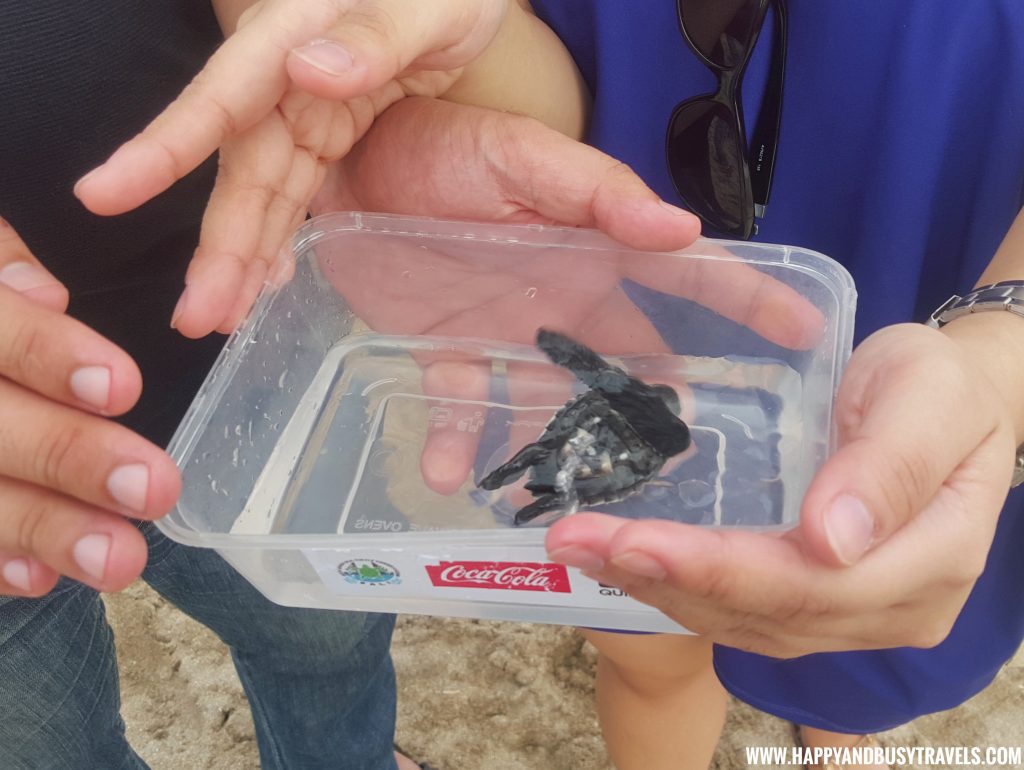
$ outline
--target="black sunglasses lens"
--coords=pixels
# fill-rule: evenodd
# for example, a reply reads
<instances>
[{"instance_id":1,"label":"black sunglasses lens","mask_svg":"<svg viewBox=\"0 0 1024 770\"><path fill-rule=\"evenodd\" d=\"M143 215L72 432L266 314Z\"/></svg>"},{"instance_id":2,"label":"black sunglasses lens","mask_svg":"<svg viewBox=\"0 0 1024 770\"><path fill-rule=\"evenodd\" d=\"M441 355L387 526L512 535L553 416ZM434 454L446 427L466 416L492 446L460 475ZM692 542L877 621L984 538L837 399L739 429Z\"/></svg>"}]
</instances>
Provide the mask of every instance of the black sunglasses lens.
<instances>
[{"instance_id":1,"label":"black sunglasses lens","mask_svg":"<svg viewBox=\"0 0 1024 770\"><path fill-rule=\"evenodd\" d=\"M681 26L691 45L704 57L719 67L729 69L739 66L746 56L758 27L762 3L758 0L677 0L677 7Z\"/></svg>"},{"instance_id":2,"label":"black sunglasses lens","mask_svg":"<svg viewBox=\"0 0 1024 770\"><path fill-rule=\"evenodd\" d=\"M708 99L697 99L680 104L670 118L666 142L667 163L677 192L696 214L720 232L743 238L749 237L753 222L753 206L744 154L744 147L735 116L724 104Z\"/></svg>"}]
</instances>

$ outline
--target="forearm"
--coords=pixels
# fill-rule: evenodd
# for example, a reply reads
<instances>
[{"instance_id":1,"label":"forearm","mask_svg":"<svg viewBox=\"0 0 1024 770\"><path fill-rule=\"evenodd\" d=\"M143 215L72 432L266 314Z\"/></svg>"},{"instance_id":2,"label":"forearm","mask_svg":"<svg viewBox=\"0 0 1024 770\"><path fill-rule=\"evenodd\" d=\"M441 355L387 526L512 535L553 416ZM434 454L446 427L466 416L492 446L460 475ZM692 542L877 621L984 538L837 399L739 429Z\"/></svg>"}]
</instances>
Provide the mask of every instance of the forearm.
<instances>
[{"instance_id":1,"label":"forearm","mask_svg":"<svg viewBox=\"0 0 1024 770\"><path fill-rule=\"evenodd\" d=\"M452 101L530 116L575 139L582 139L589 115L590 94L569 52L551 29L533 14L525 0L510 0L506 18L494 40L483 54L466 68L464 73L443 98Z\"/></svg>"},{"instance_id":2,"label":"forearm","mask_svg":"<svg viewBox=\"0 0 1024 770\"><path fill-rule=\"evenodd\" d=\"M996 391L1009 408L1013 421L1018 444L1024 443L1024 318L1014 313L993 311L976 313L960 317L943 327L943 332L961 346L970 360L992 383ZM978 281L979 286L1006 280L1024 280L1024 210L1022 210L990 263Z\"/></svg>"},{"instance_id":3,"label":"forearm","mask_svg":"<svg viewBox=\"0 0 1024 770\"><path fill-rule=\"evenodd\" d=\"M1024 208L1018 215L995 255L978 281L978 285L984 285L1006 280L1024 280Z\"/></svg>"}]
</instances>

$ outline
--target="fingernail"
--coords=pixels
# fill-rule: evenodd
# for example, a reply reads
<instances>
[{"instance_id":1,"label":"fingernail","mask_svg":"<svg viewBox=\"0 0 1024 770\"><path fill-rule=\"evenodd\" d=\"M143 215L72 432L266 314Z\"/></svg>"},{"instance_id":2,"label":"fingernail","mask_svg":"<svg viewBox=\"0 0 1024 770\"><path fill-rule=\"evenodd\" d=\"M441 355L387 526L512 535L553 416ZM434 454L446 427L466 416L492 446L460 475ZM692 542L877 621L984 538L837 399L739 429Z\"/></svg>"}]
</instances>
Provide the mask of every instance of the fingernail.
<instances>
[{"instance_id":1,"label":"fingernail","mask_svg":"<svg viewBox=\"0 0 1024 770\"><path fill-rule=\"evenodd\" d=\"M0 571L0 574L7 583L16 589L27 592L31 590L30 573L29 565L27 560L23 558L16 558L7 562Z\"/></svg>"},{"instance_id":2,"label":"fingernail","mask_svg":"<svg viewBox=\"0 0 1024 770\"><path fill-rule=\"evenodd\" d=\"M353 63L353 56L341 45L333 40L320 39L298 49L293 49L294 54L314 67L330 75L341 75L351 70Z\"/></svg>"},{"instance_id":3,"label":"fingernail","mask_svg":"<svg viewBox=\"0 0 1024 770\"><path fill-rule=\"evenodd\" d=\"M29 262L14 262L0 269L0 282L19 292L24 292L45 286L57 285L57 281L43 269Z\"/></svg>"},{"instance_id":4,"label":"fingernail","mask_svg":"<svg viewBox=\"0 0 1024 770\"><path fill-rule=\"evenodd\" d=\"M842 563L849 565L856 563L863 555L871 544L874 533L874 520L867 508L859 499L851 495L841 495L834 500L824 515L824 527L827 539L833 551Z\"/></svg>"},{"instance_id":5,"label":"fingernail","mask_svg":"<svg viewBox=\"0 0 1024 770\"><path fill-rule=\"evenodd\" d=\"M792 348L796 350L806 350L815 346L825 334L825 323L824 318L809 322L795 314L787 319L784 315L781 319L782 323L789 327L787 335L792 341Z\"/></svg>"},{"instance_id":6,"label":"fingernail","mask_svg":"<svg viewBox=\"0 0 1024 770\"><path fill-rule=\"evenodd\" d=\"M91 534L83 537L73 546L73 558L77 565L88 575L98 582L104 579L111 542L110 535L100 534Z\"/></svg>"},{"instance_id":7,"label":"fingernail","mask_svg":"<svg viewBox=\"0 0 1024 770\"><path fill-rule=\"evenodd\" d=\"M93 177L101 170L102 166L100 166L90 171L78 180L73 187L73 193L75 196L80 198L80 187Z\"/></svg>"},{"instance_id":8,"label":"fingernail","mask_svg":"<svg viewBox=\"0 0 1024 770\"><path fill-rule=\"evenodd\" d=\"M605 566L602 558L592 551L580 546L568 546L549 552L548 557L554 562L587 571L599 571Z\"/></svg>"},{"instance_id":9,"label":"fingernail","mask_svg":"<svg viewBox=\"0 0 1024 770\"><path fill-rule=\"evenodd\" d=\"M112 163L125 163L130 166L133 160L132 154L137 151L132 143L120 147L101 164L87 173L77 181L73 188L73 192L76 197L80 197L80 190L81 186L91 179L99 175L106 167Z\"/></svg>"},{"instance_id":10,"label":"fingernail","mask_svg":"<svg viewBox=\"0 0 1024 770\"><path fill-rule=\"evenodd\" d=\"M179 299L172 314L172 317L170 325L172 329L175 329L178 322L186 309L189 290L187 286L186 286Z\"/></svg>"},{"instance_id":11,"label":"fingernail","mask_svg":"<svg viewBox=\"0 0 1024 770\"><path fill-rule=\"evenodd\" d=\"M694 216L692 213L681 208L659 199L658 204L662 209L676 216L687 216L691 217Z\"/></svg>"},{"instance_id":12,"label":"fingernail","mask_svg":"<svg viewBox=\"0 0 1024 770\"><path fill-rule=\"evenodd\" d=\"M9 223L2 217L0 217L0 229L11 229L11 227Z\"/></svg>"},{"instance_id":13,"label":"fingernail","mask_svg":"<svg viewBox=\"0 0 1024 770\"><path fill-rule=\"evenodd\" d=\"M626 572L642 577L654 579L663 579L667 573L663 566L651 556L640 552L628 551L612 557L611 561L613 565Z\"/></svg>"},{"instance_id":14,"label":"fingernail","mask_svg":"<svg viewBox=\"0 0 1024 770\"><path fill-rule=\"evenodd\" d=\"M105 409L109 405L111 372L109 368L104 366L87 366L76 369L70 377L70 387L74 395L80 400L99 409Z\"/></svg>"},{"instance_id":15,"label":"fingernail","mask_svg":"<svg viewBox=\"0 0 1024 770\"><path fill-rule=\"evenodd\" d=\"M126 508L140 513L145 510L148 490L149 476L149 467L144 464L130 464L116 467L107 478L107 488L113 499Z\"/></svg>"}]
</instances>

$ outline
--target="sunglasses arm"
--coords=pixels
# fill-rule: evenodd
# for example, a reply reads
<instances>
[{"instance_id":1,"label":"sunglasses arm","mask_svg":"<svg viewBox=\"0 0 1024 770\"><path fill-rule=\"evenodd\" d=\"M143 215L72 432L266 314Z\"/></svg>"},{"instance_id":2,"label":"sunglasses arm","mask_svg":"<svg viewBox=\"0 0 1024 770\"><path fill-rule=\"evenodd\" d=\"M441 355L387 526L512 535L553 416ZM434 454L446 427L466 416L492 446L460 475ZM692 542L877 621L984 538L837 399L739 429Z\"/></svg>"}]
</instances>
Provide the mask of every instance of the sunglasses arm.
<instances>
[{"instance_id":1,"label":"sunglasses arm","mask_svg":"<svg viewBox=\"0 0 1024 770\"><path fill-rule=\"evenodd\" d=\"M762 108L753 133L749 162L755 217L763 218L768 203L780 129L782 109L787 37L787 14L785 0L774 0L774 28L770 74Z\"/></svg>"}]
</instances>

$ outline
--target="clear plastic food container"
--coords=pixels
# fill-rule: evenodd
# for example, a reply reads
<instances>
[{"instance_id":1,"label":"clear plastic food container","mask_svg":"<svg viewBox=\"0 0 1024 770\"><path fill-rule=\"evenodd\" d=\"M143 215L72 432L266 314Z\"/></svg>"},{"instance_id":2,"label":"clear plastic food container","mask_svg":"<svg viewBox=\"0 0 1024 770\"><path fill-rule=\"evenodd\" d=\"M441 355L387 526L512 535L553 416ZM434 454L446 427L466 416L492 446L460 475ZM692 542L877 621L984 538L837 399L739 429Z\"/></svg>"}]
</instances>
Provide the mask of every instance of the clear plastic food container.
<instances>
[{"instance_id":1,"label":"clear plastic food container","mask_svg":"<svg viewBox=\"0 0 1024 770\"><path fill-rule=\"evenodd\" d=\"M542 545L547 525L574 507L634 518L663 518L707 527L787 528L795 524L806 485L831 448L833 397L851 346L855 291L848 272L821 254L793 247L706 240L676 253L639 253L590 230L532 225L491 225L344 212L311 220L294 235L294 274L280 286L267 286L244 325L231 336L171 443L170 452L183 471L184 487L177 507L157 524L171 539L215 549L272 601L295 606L492 618L656 631L683 630L658 612L547 559ZM601 401L608 379L660 394L689 429L689 447L669 452L582 425L564 405L574 398ZM551 361L536 343L541 328L594 352L602 370L583 379ZM548 453L518 477L485 489L479 482L544 434ZM546 495L543 514L518 524L515 514ZM634 463L655 458L648 478Z\"/></svg>"}]
</instances>

